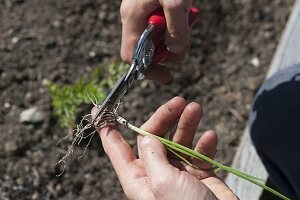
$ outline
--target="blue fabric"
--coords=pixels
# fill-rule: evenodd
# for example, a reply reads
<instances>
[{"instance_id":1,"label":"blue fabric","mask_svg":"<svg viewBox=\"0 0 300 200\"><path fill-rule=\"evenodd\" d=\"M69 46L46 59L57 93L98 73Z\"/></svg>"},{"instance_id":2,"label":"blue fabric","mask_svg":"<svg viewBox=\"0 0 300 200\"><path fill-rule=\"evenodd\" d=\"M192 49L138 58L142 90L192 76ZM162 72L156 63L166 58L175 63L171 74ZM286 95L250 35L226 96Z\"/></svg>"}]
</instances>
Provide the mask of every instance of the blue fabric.
<instances>
[{"instance_id":1,"label":"blue fabric","mask_svg":"<svg viewBox=\"0 0 300 200\"><path fill-rule=\"evenodd\" d=\"M273 75L270 79L266 80L259 90L255 98L253 106L253 110L249 116L250 132L253 143L256 148L257 152L265 166L269 174L271 180L278 188L282 193L293 199L300 199L300 64L295 66L282 70Z\"/></svg>"}]
</instances>

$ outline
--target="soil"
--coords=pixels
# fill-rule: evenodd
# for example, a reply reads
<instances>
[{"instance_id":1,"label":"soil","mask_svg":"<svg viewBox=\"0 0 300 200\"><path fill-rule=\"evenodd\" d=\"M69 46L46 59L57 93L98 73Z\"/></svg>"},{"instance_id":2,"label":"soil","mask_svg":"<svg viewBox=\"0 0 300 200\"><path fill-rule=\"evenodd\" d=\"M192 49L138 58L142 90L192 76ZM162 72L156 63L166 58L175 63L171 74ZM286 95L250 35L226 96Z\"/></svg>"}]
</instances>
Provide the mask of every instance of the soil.
<instances>
[{"instance_id":1,"label":"soil","mask_svg":"<svg viewBox=\"0 0 300 200\"><path fill-rule=\"evenodd\" d=\"M60 127L57 120L53 115L49 93L43 84L46 80L63 84L72 83L82 74L89 74L91 70L100 64L106 64L119 57L121 26L119 12L120 1L100 0L71 0L67 1L53 0L2 0L0 4L0 165L0 199L121 199L125 197L111 164L103 151L99 137L94 138L83 158L78 161L77 157L82 152L84 145L79 146L72 157L68 160L64 174L60 177L56 177L60 170L54 165L65 152L71 142L67 141L57 146L56 142L69 131ZM202 104L204 108L204 115L198 130L198 138L204 130L213 129L217 131L219 138L217 160L225 164L230 164L246 124L254 95L264 78L293 5L294 0L245 0L241 1L229 0L210 1L204 0L193 3L202 10L201 18L192 32L190 53L182 64L169 66L173 70L174 79L172 83L165 85L147 81L135 85L124 98L120 113L133 123L139 126L164 102L177 95ZM20 113L24 110L36 106L42 116L35 122L20 123ZM135 135L127 131L123 132L130 144L135 148ZM90 108L83 108L83 112L88 113Z\"/></svg>"}]
</instances>

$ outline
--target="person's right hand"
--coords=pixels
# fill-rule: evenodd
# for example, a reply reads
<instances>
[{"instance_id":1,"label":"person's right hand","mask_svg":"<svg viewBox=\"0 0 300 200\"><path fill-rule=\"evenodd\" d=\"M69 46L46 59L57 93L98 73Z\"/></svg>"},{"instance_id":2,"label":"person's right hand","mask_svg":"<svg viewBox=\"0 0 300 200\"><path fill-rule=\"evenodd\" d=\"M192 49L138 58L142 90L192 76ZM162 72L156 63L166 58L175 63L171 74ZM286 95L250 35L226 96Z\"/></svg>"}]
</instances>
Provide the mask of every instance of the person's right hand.
<instances>
[{"instance_id":1,"label":"person's right hand","mask_svg":"<svg viewBox=\"0 0 300 200\"><path fill-rule=\"evenodd\" d=\"M142 33L148 25L148 20L152 12L160 8L163 9L166 19L166 23L167 29L164 37L170 55L162 62L176 63L183 60L186 52L189 46L190 29L188 20L189 12L192 2L192 0L123 0L120 8L122 24L122 32L121 59L128 63L131 63L132 56L138 40ZM150 68L146 75L146 78L160 81L161 82L167 82L171 80L170 72L164 66L156 65Z\"/></svg>"}]
</instances>

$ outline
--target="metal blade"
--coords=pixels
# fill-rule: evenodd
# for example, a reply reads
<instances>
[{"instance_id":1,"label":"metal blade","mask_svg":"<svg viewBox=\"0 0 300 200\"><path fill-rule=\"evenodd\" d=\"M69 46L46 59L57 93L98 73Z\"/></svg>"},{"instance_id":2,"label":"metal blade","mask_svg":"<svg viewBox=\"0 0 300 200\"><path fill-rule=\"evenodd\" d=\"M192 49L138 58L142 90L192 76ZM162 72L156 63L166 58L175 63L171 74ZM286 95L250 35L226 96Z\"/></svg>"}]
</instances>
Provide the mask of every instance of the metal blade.
<instances>
[{"instance_id":1,"label":"metal blade","mask_svg":"<svg viewBox=\"0 0 300 200\"><path fill-rule=\"evenodd\" d=\"M114 86L110 93L109 94L101 105L94 118L92 121L92 125L94 123L96 119L104 110L108 108L109 109L114 107L124 95L126 92L128 87L125 79L127 74L127 72L122 75L122 76Z\"/></svg>"}]
</instances>

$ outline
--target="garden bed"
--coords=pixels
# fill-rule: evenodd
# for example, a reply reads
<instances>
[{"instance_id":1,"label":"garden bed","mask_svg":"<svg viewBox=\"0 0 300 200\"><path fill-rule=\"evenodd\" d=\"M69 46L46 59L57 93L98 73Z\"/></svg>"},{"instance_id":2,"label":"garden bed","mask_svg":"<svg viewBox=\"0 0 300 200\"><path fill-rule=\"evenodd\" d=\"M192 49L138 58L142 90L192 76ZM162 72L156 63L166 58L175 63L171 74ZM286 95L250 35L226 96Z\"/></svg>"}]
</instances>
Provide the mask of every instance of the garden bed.
<instances>
[{"instance_id":1,"label":"garden bed","mask_svg":"<svg viewBox=\"0 0 300 200\"><path fill-rule=\"evenodd\" d=\"M7 0L0 3L0 121L0 199L121 199L124 194L110 163L104 154L98 137L94 138L84 157L78 161L77 157L84 148L84 144L78 148L73 157L69 159L65 172L61 177L56 177L58 170L54 165L67 149L69 144L67 141L56 146L57 141L69 131L61 128L52 112L50 95L43 84L48 81L64 84L73 83L82 74L89 74L97 65L110 63L112 58L118 58L120 46L121 30L119 14L119 1L99 0L66 1L52 0L37 1ZM198 130L199 136L204 130L213 129L218 132L220 142L218 146L217 160L225 164L230 164L233 158L241 136L245 127L253 96L264 78L294 1L290 0L278 0L274 1L260 0L252 1L248 0L240 1L225 0L215 1L204 0L194 4L202 10L201 17L192 32L190 55L183 64L170 66L174 76L173 82L167 85L161 85L147 80L135 85L124 98L120 111L128 120L138 126L148 119L159 105L176 95L184 96L188 101L196 101L204 106L204 117ZM20 122L20 115L24 110L35 107L40 112L39 119ZM127 131L123 133L131 145L135 148L135 135ZM81 114L89 112L90 107L81 107Z\"/></svg>"}]
</instances>

